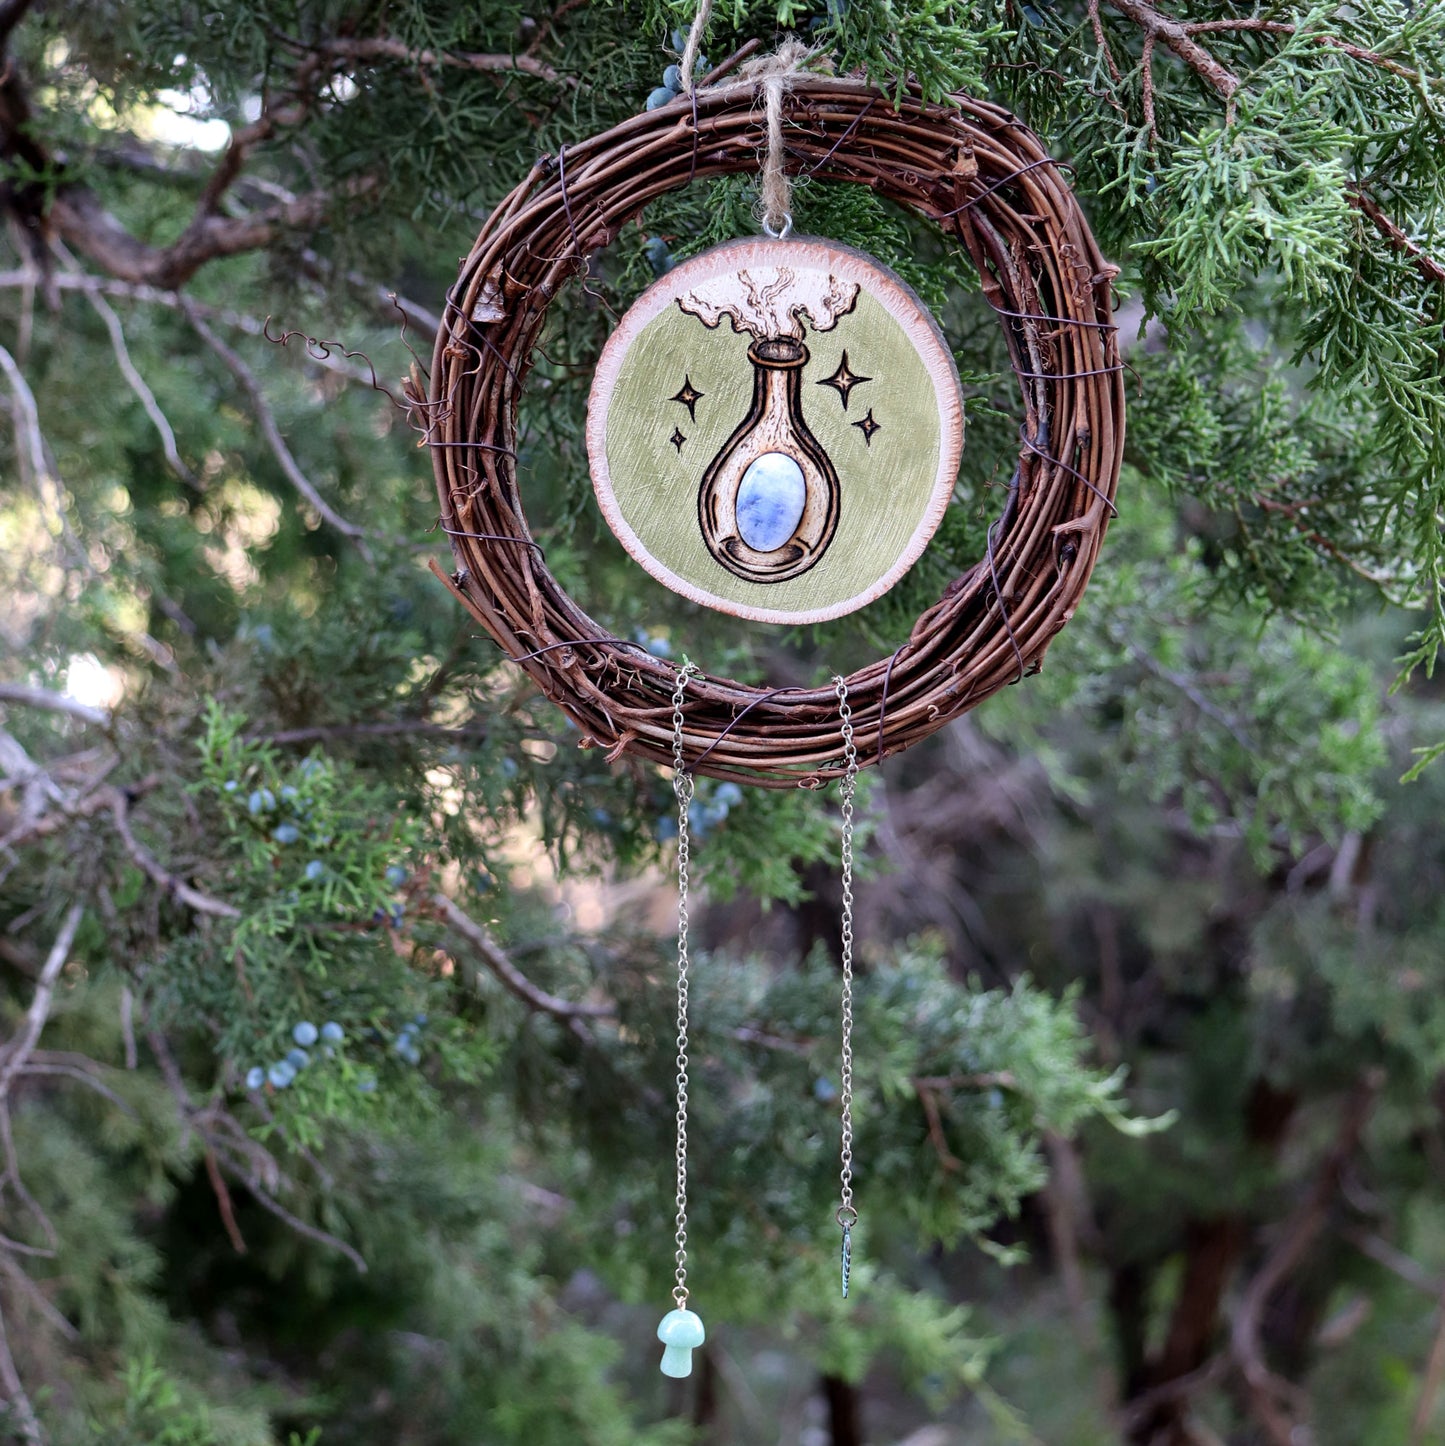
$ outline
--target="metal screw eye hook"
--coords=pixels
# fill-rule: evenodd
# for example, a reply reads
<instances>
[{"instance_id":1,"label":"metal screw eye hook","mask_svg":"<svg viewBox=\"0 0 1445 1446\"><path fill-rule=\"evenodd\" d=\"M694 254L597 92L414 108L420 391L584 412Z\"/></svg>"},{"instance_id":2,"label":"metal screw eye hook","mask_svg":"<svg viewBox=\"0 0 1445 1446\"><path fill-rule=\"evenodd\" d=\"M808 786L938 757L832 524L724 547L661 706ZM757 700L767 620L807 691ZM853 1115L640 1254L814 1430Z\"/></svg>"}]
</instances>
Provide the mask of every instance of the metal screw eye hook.
<instances>
[{"instance_id":1,"label":"metal screw eye hook","mask_svg":"<svg viewBox=\"0 0 1445 1446\"><path fill-rule=\"evenodd\" d=\"M766 235L772 239L786 240L792 235L794 227L793 216L786 211L783 215L783 221L780 228L774 227L771 217L765 216L762 221L762 227Z\"/></svg>"}]
</instances>

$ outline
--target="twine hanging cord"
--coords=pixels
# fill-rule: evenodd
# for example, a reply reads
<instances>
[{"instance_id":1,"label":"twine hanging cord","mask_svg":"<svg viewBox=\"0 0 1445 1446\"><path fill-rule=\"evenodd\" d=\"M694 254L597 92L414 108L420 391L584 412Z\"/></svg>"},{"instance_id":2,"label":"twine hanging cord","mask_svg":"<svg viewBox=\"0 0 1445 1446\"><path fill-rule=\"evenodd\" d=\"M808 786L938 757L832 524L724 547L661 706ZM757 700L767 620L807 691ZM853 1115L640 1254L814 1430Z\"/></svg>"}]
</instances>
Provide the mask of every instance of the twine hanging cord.
<instances>
[{"instance_id":1,"label":"twine hanging cord","mask_svg":"<svg viewBox=\"0 0 1445 1446\"><path fill-rule=\"evenodd\" d=\"M758 217L769 236L786 236L791 230L792 187L785 168L786 152L783 130L783 101L799 79L810 73L832 73L825 56L792 36L769 55L749 61L739 70L739 80L756 86L764 103L767 143L760 171ZM711 16L712 0L702 0L688 35L680 64L683 94L693 96L702 88L696 87L693 76L704 33Z\"/></svg>"}]
</instances>

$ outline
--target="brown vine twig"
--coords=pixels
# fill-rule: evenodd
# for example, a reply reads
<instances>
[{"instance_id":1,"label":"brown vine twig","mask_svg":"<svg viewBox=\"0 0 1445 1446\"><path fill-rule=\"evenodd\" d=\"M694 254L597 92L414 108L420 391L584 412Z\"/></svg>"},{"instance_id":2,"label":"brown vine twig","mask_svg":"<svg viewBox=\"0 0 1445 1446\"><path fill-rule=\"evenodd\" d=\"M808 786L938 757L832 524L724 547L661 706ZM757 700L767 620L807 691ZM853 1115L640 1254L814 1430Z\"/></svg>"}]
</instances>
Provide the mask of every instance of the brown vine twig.
<instances>
[{"instance_id":1,"label":"brown vine twig","mask_svg":"<svg viewBox=\"0 0 1445 1446\"><path fill-rule=\"evenodd\" d=\"M1122 76L1103 28L1100 12L1100 0L1088 0L1087 13L1092 29L1096 44L1105 59L1112 78L1116 85L1121 82Z\"/></svg>"},{"instance_id":2,"label":"brown vine twig","mask_svg":"<svg viewBox=\"0 0 1445 1446\"><path fill-rule=\"evenodd\" d=\"M1185 24L1155 9L1143 0L1107 0L1110 5L1178 56L1228 101L1240 88L1240 79L1208 51L1193 40Z\"/></svg>"},{"instance_id":3,"label":"brown vine twig","mask_svg":"<svg viewBox=\"0 0 1445 1446\"><path fill-rule=\"evenodd\" d=\"M1336 49L1361 62L1387 71L1414 84L1424 84L1433 89L1445 89L1445 78L1427 76L1388 57L1330 34L1310 32L1306 38L1318 44ZM1298 33L1298 26L1287 22L1272 21L1257 17L1186 23L1184 28L1190 35L1225 32L1262 32L1291 36Z\"/></svg>"}]
</instances>

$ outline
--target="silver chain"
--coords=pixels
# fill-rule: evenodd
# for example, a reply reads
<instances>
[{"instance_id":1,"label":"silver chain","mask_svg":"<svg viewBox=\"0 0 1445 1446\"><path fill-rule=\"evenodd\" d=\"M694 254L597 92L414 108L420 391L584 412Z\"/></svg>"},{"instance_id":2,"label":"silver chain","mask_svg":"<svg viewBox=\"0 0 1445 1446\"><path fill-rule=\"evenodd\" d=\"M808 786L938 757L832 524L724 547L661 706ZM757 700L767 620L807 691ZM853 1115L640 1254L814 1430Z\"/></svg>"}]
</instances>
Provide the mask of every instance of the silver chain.
<instances>
[{"instance_id":1,"label":"silver chain","mask_svg":"<svg viewBox=\"0 0 1445 1446\"><path fill-rule=\"evenodd\" d=\"M838 700L843 744L844 775L841 787L841 873L842 897L841 944L842 1000L841 1021L841 1133L840 1204L835 1216L842 1231L841 1280L843 1298L848 1297L851 1269L851 1233L859 1215L853 1204L853 1053L852 1049L854 928L853 867L854 798L858 769L858 763L846 680L840 674L833 679Z\"/></svg>"},{"instance_id":2,"label":"silver chain","mask_svg":"<svg viewBox=\"0 0 1445 1446\"><path fill-rule=\"evenodd\" d=\"M687 678L698 671L689 661L678 670L673 698L672 732L673 786L678 810L678 928L676 1041L677 1050L675 1285L672 1293L678 1310L685 1309L688 1300L687 1273L687 1164L689 969L688 933L689 849L689 807L694 795L694 778L687 769L683 749L684 703Z\"/></svg>"}]
</instances>

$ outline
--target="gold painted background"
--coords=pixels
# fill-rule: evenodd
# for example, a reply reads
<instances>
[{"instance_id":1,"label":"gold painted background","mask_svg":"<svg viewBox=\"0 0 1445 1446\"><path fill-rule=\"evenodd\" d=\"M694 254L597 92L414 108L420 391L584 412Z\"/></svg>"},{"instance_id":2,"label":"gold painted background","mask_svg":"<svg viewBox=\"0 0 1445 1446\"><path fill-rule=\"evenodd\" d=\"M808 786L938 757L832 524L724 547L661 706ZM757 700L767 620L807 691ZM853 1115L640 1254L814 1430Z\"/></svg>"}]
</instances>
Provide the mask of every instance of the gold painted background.
<instances>
[{"instance_id":1,"label":"gold painted background","mask_svg":"<svg viewBox=\"0 0 1445 1446\"><path fill-rule=\"evenodd\" d=\"M780 583L756 583L736 577L710 557L697 521L697 490L705 468L752 406L753 368L746 356L751 337L734 333L726 320L714 331L672 305L643 329L622 363L607 417L607 460L618 508L649 553L683 580L721 599L760 608L805 612L853 599L885 575L900 557L928 507L938 467L941 428L933 382L913 345L897 321L864 289L854 310L827 333L807 333L802 405L808 428L833 459L841 489L839 529L823 558L806 574ZM846 413L836 390L814 384L835 373L846 348L851 371L873 379L853 389ZM693 423L684 404L670 400L687 376L703 396ZM869 447L854 423L871 410L879 426ZM669 440L675 426L688 436L679 454Z\"/></svg>"}]
</instances>

